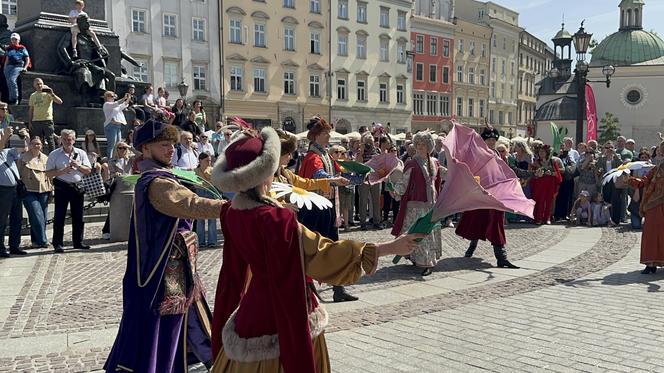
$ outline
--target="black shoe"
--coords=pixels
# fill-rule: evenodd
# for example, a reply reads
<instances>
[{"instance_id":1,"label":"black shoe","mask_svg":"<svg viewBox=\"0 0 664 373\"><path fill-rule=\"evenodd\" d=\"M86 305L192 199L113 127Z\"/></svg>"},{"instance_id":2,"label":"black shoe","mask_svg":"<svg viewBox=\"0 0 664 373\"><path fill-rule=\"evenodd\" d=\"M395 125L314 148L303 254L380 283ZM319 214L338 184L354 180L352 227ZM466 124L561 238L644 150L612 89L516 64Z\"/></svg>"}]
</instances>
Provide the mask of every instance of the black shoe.
<instances>
[{"instance_id":1,"label":"black shoe","mask_svg":"<svg viewBox=\"0 0 664 373\"><path fill-rule=\"evenodd\" d=\"M83 250L90 250L92 246L86 245L81 244L80 246L75 246L74 249Z\"/></svg>"},{"instance_id":2,"label":"black shoe","mask_svg":"<svg viewBox=\"0 0 664 373\"><path fill-rule=\"evenodd\" d=\"M424 277L431 275L433 272L432 268L426 268L422 271L421 276Z\"/></svg>"},{"instance_id":3,"label":"black shoe","mask_svg":"<svg viewBox=\"0 0 664 373\"><path fill-rule=\"evenodd\" d=\"M382 224L373 224L373 229L378 230L382 230L384 228Z\"/></svg>"},{"instance_id":4,"label":"black shoe","mask_svg":"<svg viewBox=\"0 0 664 373\"><path fill-rule=\"evenodd\" d=\"M360 230L365 231L369 230L368 229L366 224L361 224L360 226Z\"/></svg>"},{"instance_id":5,"label":"black shoe","mask_svg":"<svg viewBox=\"0 0 664 373\"><path fill-rule=\"evenodd\" d=\"M1 248L0 251L0 258L9 258L10 256L9 252L4 248Z\"/></svg>"},{"instance_id":6,"label":"black shoe","mask_svg":"<svg viewBox=\"0 0 664 373\"><path fill-rule=\"evenodd\" d=\"M19 255L26 255L29 254L25 251L21 249L10 249L10 254Z\"/></svg>"},{"instance_id":7,"label":"black shoe","mask_svg":"<svg viewBox=\"0 0 664 373\"><path fill-rule=\"evenodd\" d=\"M477 241L471 241L471 242L467 250L464 255L464 257L469 258L471 258L473 255L477 247Z\"/></svg>"},{"instance_id":8,"label":"black shoe","mask_svg":"<svg viewBox=\"0 0 664 373\"><path fill-rule=\"evenodd\" d=\"M497 264L497 268L503 268L517 269L521 268L513 264L506 259L502 260L498 260Z\"/></svg>"},{"instance_id":9,"label":"black shoe","mask_svg":"<svg viewBox=\"0 0 664 373\"><path fill-rule=\"evenodd\" d=\"M351 295L347 292L343 286L335 286L334 288L333 301L338 302L357 301L359 298Z\"/></svg>"},{"instance_id":10,"label":"black shoe","mask_svg":"<svg viewBox=\"0 0 664 373\"><path fill-rule=\"evenodd\" d=\"M644 270L640 272L642 273L640 274L645 274L656 273L657 269L657 267L655 266L646 266Z\"/></svg>"},{"instance_id":11,"label":"black shoe","mask_svg":"<svg viewBox=\"0 0 664 373\"><path fill-rule=\"evenodd\" d=\"M54 252L57 253L64 253L64 249L62 245L54 245Z\"/></svg>"}]
</instances>

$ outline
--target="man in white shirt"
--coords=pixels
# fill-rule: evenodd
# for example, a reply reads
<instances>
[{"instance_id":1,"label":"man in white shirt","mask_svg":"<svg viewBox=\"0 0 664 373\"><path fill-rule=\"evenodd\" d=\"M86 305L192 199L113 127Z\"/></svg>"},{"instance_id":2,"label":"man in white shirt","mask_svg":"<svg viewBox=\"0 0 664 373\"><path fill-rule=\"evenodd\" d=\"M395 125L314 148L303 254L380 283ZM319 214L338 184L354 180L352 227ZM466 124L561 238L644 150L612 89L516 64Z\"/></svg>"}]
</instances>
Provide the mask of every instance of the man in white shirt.
<instances>
[{"instance_id":1,"label":"man in white shirt","mask_svg":"<svg viewBox=\"0 0 664 373\"><path fill-rule=\"evenodd\" d=\"M174 167L185 170L194 170L198 165L198 152L195 148L195 144L193 142L193 134L187 131L182 131L180 137L180 143L176 145L176 149L171 162Z\"/></svg>"},{"instance_id":2,"label":"man in white shirt","mask_svg":"<svg viewBox=\"0 0 664 373\"><path fill-rule=\"evenodd\" d=\"M572 138L570 137L565 137L564 140L564 146L566 151L567 149L569 157L575 162L573 163L579 163L580 156L579 152L575 149L574 148L574 143Z\"/></svg>"},{"instance_id":3,"label":"man in white shirt","mask_svg":"<svg viewBox=\"0 0 664 373\"><path fill-rule=\"evenodd\" d=\"M62 146L49 154L46 166L46 175L52 179L55 191L55 207L52 244L56 253L64 253L63 242L65 218L68 206L70 207L72 220L72 239L74 248L87 250L91 247L83 244L83 235L84 231L83 214L84 195L76 185L81 181L83 177L91 173L91 165L85 151L74 147L76 139L76 132L65 128L61 133L61 140Z\"/></svg>"}]
</instances>

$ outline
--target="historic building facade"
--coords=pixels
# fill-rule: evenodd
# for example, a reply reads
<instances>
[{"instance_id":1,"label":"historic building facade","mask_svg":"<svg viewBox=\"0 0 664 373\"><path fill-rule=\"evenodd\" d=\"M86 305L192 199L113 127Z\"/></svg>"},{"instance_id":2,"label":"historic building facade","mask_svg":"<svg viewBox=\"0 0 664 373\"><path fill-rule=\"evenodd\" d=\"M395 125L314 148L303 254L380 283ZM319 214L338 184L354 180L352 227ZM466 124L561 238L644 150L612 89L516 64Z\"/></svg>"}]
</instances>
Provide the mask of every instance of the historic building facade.
<instances>
[{"instance_id":1,"label":"historic building facade","mask_svg":"<svg viewBox=\"0 0 664 373\"><path fill-rule=\"evenodd\" d=\"M410 128L412 108L410 93L412 89L412 81L408 74L407 58L411 1L397 0L353 1L345 0L333 1L331 29L331 93L332 100L331 117L338 131L343 133L358 129L361 125L370 125L374 122L389 125L393 131L405 131Z\"/></svg>"},{"instance_id":2,"label":"historic building facade","mask_svg":"<svg viewBox=\"0 0 664 373\"><path fill-rule=\"evenodd\" d=\"M455 115L458 121L477 129L484 125L488 115L490 76L490 45L492 33L492 29L484 25L472 23L456 17L455 22L455 39L456 47L453 72L454 84L453 106Z\"/></svg>"},{"instance_id":3,"label":"historic building facade","mask_svg":"<svg viewBox=\"0 0 664 373\"><path fill-rule=\"evenodd\" d=\"M519 46L518 89L517 114L517 135L527 135L527 126L533 123L536 111L537 97L537 89L536 85L546 76L550 68L549 64L552 59L547 54L547 47L546 42L539 40L538 38L526 31L522 31L520 37Z\"/></svg>"},{"instance_id":4,"label":"historic building facade","mask_svg":"<svg viewBox=\"0 0 664 373\"><path fill-rule=\"evenodd\" d=\"M142 65L138 67L123 62L129 76L137 80L152 83L156 87L164 87L171 93L169 101L174 101L179 95L177 87L183 80L188 86L187 102L197 99L202 100L210 121L220 118L221 72L218 15L218 1L197 1L120 0L106 2L106 19L111 29L119 35L120 46Z\"/></svg>"},{"instance_id":5,"label":"historic building facade","mask_svg":"<svg viewBox=\"0 0 664 373\"><path fill-rule=\"evenodd\" d=\"M520 33L524 30L518 26L518 13L492 2L483 2L475 0L457 0L455 10L457 17L473 23L489 26L492 30L490 46L490 76L488 121L500 129L505 135L516 135L518 85L518 46Z\"/></svg>"},{"instance_id":6,"label":"historic building facade","mask_svg":"<svg viewBox=\"0 0 664 373\"><path fill-rule=\"evenodd\" d=\"M450 119L453 114L453 108L454 58L455 48L453 16L453 1L449 0L430 1L426 0L416 0L414 6L414 13L411 18L410 42L412 55L412 77L413 83L412 98L413 106L412 131L427 129L438 130L443 119Z\"/></svg>"},{"instance_id":7,"label":"historic building facade","mask_svg":"<svg viewBox=\"0 0 664 373\"><path fill-rule=\"evenodd\" d=\"M328 39L329 27L327 1L318 0L298 1L292 0L266 1L250 1L232 0L225 1L222 16L224 28L222 33L223 51L223 88L226 118L240 116L259 126L271 125L295 132L303 131L309 118L317 114L328 116L328 106L327 73L329 69L329 50Z\"/></svg>"}]
</instances>

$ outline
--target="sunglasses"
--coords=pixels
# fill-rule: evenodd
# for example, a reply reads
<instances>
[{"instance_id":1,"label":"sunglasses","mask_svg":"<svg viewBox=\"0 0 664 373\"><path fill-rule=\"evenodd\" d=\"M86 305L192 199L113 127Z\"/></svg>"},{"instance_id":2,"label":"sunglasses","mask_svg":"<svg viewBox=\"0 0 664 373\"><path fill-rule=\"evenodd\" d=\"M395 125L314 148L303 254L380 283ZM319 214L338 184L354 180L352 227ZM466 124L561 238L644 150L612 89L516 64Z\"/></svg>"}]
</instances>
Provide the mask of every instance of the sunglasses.
<instances>
[{"instance_id":1,"label":"sunglasses","mask_svg":"<svg viewBox=\"0 0 664 373\"><path fill-rule=\"evenodd\" d=\"M128 147L118 147L118 150L128 150Z\"/></svg>"}]
</instances>

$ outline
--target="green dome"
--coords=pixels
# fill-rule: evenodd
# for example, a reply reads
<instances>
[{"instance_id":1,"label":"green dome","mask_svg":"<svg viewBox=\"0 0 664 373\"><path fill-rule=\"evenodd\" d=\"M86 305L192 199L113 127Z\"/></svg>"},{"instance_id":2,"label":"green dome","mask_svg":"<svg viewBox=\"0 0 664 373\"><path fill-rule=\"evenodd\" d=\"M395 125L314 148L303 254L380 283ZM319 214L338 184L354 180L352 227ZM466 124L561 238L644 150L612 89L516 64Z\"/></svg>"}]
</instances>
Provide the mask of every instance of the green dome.
<instances>
[{"instance_id":1,"label":"green dome","mask_svg":"<svg viewBox=\"0 0 664 373\"><path fill-rule=\"evenodd\" d=\"M655 59L664 56L664 42L660 37L653 33L641 30L621 30L605 38L592 52L591 66L600 66L607 65L622 66L631 65Z\"/></svg>"}]
</instances>

